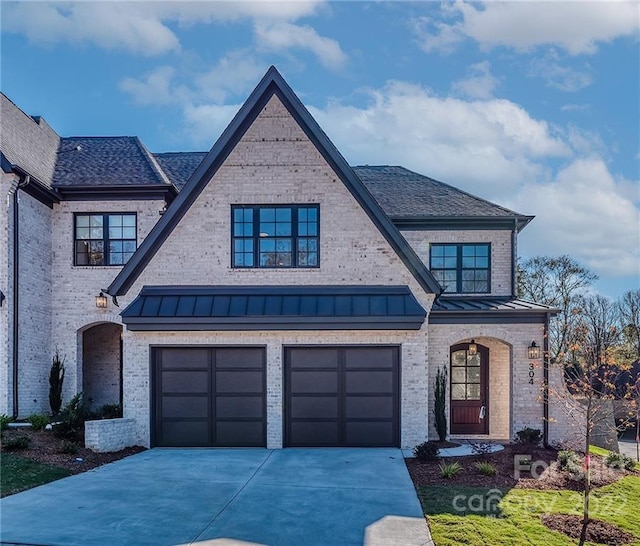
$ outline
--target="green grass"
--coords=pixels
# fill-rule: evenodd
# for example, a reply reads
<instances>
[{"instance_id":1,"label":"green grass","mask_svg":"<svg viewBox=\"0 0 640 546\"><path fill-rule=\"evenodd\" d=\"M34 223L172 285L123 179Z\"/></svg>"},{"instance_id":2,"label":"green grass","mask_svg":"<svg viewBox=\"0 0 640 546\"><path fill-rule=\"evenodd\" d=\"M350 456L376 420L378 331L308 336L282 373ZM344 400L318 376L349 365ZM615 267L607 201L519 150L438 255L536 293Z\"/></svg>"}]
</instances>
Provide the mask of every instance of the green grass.
<instances>
[{"instance_id":1,"label":"green grass","mask_svg":"<svg viewBox=\"0 0 640 546\"><path fill-rule=\"evenodd\" d=\"M591 444L589 448L589 452L591 455L595 455L603 457L603 458L607 456L610 452L611 451L597 446L592 445ZM639 471L640 471L640 462L636 462L635 465L635 469Z\"/></svg>"},{"instance_id":2,"label":"green grass","mask_svg":"<svg viewBox=\"0 0 640 546\"><path fill-rule=\"evenodd\" d=\"M8 495L69 476L71 474L67 469L47 465L19 457L14 455L3 453L0 459L0 497L4 497Z\"/></svg>"},{"instance_id":3,"label":"green grass","mask_svg":"<svg viewBox=\"0 0 640 546\"><path fill-rule=\"evenodd\" d=\"M570 491L545 491L514 489L501 491L482 488L447 486L419 487L418 493L429 522L434 541L439 546L469 545L474 546L530 545L569 546L576 543L563 534L552 531L541 523L540 516L546 513L561 513L581 515L582 499L581 493ZM637 516L637 501L640 497L640 477L628 476L617 482L594 491L591 498L592 517L605 520L638 537L633 546L640 546L640 520Z\"/></svg>"}]
</instances>

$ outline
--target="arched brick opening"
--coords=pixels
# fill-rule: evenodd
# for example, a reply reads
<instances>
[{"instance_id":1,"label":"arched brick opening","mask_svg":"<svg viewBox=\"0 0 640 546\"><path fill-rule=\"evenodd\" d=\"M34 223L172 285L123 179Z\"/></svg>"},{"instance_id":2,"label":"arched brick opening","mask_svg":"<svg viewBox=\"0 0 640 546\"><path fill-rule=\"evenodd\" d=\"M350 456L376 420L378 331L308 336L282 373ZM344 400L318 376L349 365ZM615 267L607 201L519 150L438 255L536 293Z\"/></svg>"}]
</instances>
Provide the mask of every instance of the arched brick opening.
<instances>
[{"instance_id":1,"label":"arched brick opening","mask_svg":"<svg viewBox=\"0 0 640 546\"><path fill-rule=\"evenodd\" d=\"M100 323L84 329L81 333L82 345L82 388L85 403L93 410L97 410L102 406L108 404L122 404L122 325L114 323Z\"/></svg>"}]
</instances>

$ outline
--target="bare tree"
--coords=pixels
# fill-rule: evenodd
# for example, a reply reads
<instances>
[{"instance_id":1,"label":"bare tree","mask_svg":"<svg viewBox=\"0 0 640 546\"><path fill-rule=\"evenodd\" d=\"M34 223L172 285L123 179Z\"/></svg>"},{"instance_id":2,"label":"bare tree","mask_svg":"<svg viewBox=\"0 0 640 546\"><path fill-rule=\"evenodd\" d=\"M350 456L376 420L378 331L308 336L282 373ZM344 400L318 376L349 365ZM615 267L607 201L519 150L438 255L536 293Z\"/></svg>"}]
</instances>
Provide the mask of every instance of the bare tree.
<instances>
[{"instance_id":1,"label":"bare tree","mask_svg":"<svg viewBox=\"0 0 640 546\"><path fill-rule=\"evenodd\" d=\"M640 359L640 289L626 291L617 302L622 328L622 334L625 344L625 356L634 360Z\"/></svg>"},{"instance_id":2,"label":"bare tree","mask_svg":"<svg viewBox=\"0 0 640 546\"><path fill-rule=\"evenodd\" d=\"M549 335L550 351L550 356L553 361L563 360L569 349L569 341L574 327L578 320L576 309L578 305L577 300L598 277L569 256L564 255L559 257L538 256L527 260L520 264L518 272L518 295L523 299L557 308L561 311L558 315L551 319Z\"/></svg>"}]
</instances>

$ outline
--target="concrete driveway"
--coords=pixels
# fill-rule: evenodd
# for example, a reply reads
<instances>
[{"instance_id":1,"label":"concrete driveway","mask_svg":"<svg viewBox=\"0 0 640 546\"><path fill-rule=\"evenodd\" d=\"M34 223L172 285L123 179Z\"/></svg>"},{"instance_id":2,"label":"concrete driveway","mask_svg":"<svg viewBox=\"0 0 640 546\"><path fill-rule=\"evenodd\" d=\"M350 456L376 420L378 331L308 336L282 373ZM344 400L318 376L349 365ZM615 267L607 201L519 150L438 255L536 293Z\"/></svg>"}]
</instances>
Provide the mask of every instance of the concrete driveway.
<instances>
[{"instance_id":1,"label":"concrete driveway","mask_svg":"<svg viewBox=\"0 0 640 546\"><path fill-rule=\"evenodd\" d=\"M420 506L400 451L396 449L291 449L279 450L239 449L154 449L96 469L5 498L0 501L0 539L6 543L49 545L175 545L179 544L220 545L318 546L322 545L413 546L432 544Z\"/></svg>"}]
</instances>

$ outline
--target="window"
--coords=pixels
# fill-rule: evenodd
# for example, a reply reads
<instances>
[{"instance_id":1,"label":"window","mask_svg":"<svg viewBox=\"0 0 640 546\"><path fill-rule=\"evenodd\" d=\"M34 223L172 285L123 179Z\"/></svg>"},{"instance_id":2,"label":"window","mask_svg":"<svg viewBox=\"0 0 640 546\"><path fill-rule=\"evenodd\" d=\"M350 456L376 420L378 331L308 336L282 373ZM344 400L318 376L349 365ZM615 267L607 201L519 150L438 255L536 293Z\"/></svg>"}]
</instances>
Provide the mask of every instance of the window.
<instances>
[{"instance_id":1,"label":"window","mask_svg":"<svg viewBox=\"0 0 640 546\"><path fill-rule=\"evenodd\" d=\"M232 206L232 267L247 268L311 268L319 266L319 207L315 205L303 206Z\"/></svg>"},{"instance_id":2,"label":"window","mask_svg":"<svg viewBox=\"0 0 640 546\"><path fill-rule=\"evenodd\" d=\"M75 214L75 266L86 266L123 265L130 259L136 249L136 214Z\"/></svg>"},{"instance_id":3,"label":"window","mask_svg":"<svg viewBox=\"0 0 640 546\"><path fill-rule=\"evenodd\" d=\"M490 244L432 244L430 248L430 269L433 275L448 293L490 293Z\"/></svg>"}]
</instances>

